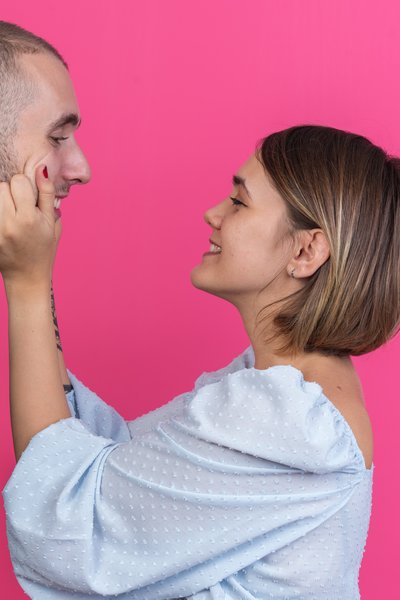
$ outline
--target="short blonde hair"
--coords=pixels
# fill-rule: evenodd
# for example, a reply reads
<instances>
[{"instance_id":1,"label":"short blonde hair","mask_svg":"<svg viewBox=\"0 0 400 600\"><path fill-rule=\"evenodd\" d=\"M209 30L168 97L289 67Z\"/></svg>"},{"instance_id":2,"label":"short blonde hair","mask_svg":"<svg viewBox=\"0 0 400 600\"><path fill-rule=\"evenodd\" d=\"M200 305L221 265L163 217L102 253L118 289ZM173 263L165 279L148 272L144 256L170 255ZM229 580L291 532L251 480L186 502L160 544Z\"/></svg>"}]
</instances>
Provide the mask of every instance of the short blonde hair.
<instances>
[{"instance_id":1,"label":"short blonde hair","mask_svg":"<svg viewBox=\"0 0 400 600\"><path fill-rule=\"evenodd\" d=\"M330 258L311 276L306 280L302 289L278 301L273 322L276 332L269 340L282 336L287 342L280 350L296 352L316 351L329 355L361 355L372 351L385 343L397 333L400 325L400 159L390 155L363 136L334 128L315 125L300 125L273 133L259 142L256 155L276 189L286 203L292 236L299 230L319 228L324 231L330 246Z\"/></svg>"},{"instance_id":2,"label":"short blonde hair","mask_svg":"<svg viewBox=\"0 0 400 600\"><path fill-rule=\"evenodd\" d=\"M0 181L7 181L16 173L16 158L13 147L13 141L17 130L18 120L21 111L33 101L34 91L26 73L22 70L18 60L22 55L44 53L52 54L67 68L67 64L60 54L53 46L43 39L15 24L0 20Z\"/></svg>"}]
</instances>

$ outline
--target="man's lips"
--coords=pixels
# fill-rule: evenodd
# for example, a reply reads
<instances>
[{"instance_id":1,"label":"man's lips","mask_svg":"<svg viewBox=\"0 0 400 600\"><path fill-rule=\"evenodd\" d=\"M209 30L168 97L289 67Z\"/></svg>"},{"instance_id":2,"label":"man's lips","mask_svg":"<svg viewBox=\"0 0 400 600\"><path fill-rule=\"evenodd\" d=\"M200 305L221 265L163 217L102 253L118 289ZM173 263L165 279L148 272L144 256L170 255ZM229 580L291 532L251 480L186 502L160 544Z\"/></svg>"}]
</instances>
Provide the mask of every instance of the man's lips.
<instances>
[{"instance_id":1,"label":"man's lips","mask_svg":"<svg viewBox=\"0 0 400 600\"><path fill-rule=\"evenodd\" d=\"M68 194L56 194L55 197L54 204L54 208L59 209L59 208L61 204L61 200L62 200L67 197Z\"/></svg>"}]
</instances>

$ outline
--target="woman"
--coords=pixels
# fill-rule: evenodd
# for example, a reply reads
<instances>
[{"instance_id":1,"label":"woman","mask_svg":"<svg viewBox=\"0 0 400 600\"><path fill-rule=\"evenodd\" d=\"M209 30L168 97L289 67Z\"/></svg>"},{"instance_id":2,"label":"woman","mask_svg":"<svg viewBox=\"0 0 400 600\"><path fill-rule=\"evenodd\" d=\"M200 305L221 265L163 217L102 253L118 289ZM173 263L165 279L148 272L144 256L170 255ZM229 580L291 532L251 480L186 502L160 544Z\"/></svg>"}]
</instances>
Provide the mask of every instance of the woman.
<instances>
[{"instance_id":1,"label":"woman","mask_svg":"<svg viewBox=\"0 0 400 600\"><path fill-rule=\"evenodd\" d=\"M65 396L59 375L50 303L51 272L61 227L53 212L52 185L38 169L38 205L23 175L0 187L1 267L8 299L10 318L10 380L14 441L19 461L4 491L10 548L15 571L24 590L34 599L116 597L120 599L160 599L188 597L198 600L252 598L355 600L359 598L358 575L370 520L372 485L372 432L359 381L349 356L373 351L395 334L400 318L399 254L400 250L399 161L363 137L323 126L298 126L267 136L234 177L234 193L204 215L212 230L210 250L191 273L192 285L233 302L242 316L251 344L225 368L199 376L193 389L141 418L128 423L68 371L74 389Z\"/></svg>"}]
</instances>

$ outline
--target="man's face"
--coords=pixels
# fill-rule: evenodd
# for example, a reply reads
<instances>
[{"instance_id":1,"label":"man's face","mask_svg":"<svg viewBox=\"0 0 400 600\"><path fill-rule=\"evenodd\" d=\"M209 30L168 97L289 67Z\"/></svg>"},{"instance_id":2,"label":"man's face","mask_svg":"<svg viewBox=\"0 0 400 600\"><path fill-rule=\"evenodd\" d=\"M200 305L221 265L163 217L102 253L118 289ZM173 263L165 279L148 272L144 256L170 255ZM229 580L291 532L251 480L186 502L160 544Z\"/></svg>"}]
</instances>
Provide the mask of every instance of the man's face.
<instances>
[{"instance_id":1,"label":"man's face","mask_svg":"<svg viewBox=\"0 0 400 600\"><path fill-rule=\"evenodd\" d=\"M40 163L47 166L49 177L55 185L57 198L64 198L68 193L71 185L88 182L91 174L89 165L75 138L75 132L81 121L76 96L67 70L59 60L50 54L24 55L20 57L20 64L32 81L35 89L33 102L19 113L17 131L13 141L13 147L18 172L25 173L34 185L36 168Z\"/></svg>"}]
</instances>

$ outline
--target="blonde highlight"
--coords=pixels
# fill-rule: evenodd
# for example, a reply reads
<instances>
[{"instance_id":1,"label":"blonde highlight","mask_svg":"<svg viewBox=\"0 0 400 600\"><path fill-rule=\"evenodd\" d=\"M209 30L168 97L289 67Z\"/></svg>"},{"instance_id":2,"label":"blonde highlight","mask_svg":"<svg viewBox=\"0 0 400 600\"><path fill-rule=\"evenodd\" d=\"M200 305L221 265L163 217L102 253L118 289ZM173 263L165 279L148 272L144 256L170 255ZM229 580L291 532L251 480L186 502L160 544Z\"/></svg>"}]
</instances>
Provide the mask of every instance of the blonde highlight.
<instances>
[{"instance_id":1,"label":"blonde highlight","mask_svg":"<svg viewBox=\"0 0 400 600\"><path fill-rule=\"evenodd\" d=\"M318 228L323 230L330 247L330 257L304 284L300 290L265 307L258 313L257 326L261 325L266 317L259 318L268 309L277 305L268 315L272 316L275 333L263 341L269 342L279 337L286 341L279 351L304 352L316 351L329 355L360 355L372 351L385 343L397 333L400 325L400 159L388 154L365 137L338 129L316 125L301 125L271 134L258 144L256 154L273 185L286 203L292 236L300 230Z\"/></svg>"}]
</instances>

